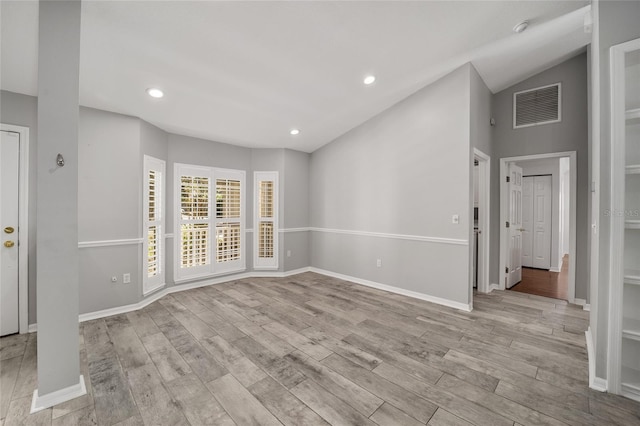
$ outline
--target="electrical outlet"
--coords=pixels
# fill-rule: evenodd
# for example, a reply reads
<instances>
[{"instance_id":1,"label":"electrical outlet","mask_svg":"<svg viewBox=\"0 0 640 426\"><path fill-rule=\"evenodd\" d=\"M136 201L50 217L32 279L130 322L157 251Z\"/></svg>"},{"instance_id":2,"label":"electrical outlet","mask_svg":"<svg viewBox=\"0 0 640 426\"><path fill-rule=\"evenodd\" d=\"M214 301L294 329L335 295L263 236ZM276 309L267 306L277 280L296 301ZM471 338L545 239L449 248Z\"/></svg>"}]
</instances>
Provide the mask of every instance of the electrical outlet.
<instances>
[{"instance_id":1,"label":"electrical outlet","mask_svg":"<svg viewBox=\"0 0 640 426\"><path fill-rule=\"evenodd\" d=\"M452 216L452 223L455 224L459 224L459 214L458 216L457 214Z\"/></svg>"},{"instance_id":2,"label":"electrical outlet","mask_svg":"<svg viewBox=\"0 0 640 426\"><path fill-rule=\"evenodd\" d=\"M123 283L126 284L130 283L131 282L131 278L130 273L124 273L123 276Z\"/></svg>"},{"instance_id":3,"label":"electrical outlet","mask_svg":"<svg viewBox=\"0 0 640 426\"><path fill-rule=\"evenodd\" d=\"M292 250L287 250L286 255L287 257L291 257L292 252L290 251Z\"/></svg>"},{"instance_id":4,"label":"electrical outlet","mask_svg":"<svg viewBox=\"0 0 640 426\"><path fill-rule=\"evenodd\" d=\"M381 264L381 259L377 259L376 265L378 266L376 267L381 267L382 263Z\"/></svg>"},{"instance_id":5,"label":"electrical outlet","mask_svg":"<svg viewBox=\"0 0 640 426\"><path fill-rule=\"evenodd\" d=\"M117 282L117 276L112 276L111 278L111 282L113 282L113 283Z\"/></svg>"}]
</instances>

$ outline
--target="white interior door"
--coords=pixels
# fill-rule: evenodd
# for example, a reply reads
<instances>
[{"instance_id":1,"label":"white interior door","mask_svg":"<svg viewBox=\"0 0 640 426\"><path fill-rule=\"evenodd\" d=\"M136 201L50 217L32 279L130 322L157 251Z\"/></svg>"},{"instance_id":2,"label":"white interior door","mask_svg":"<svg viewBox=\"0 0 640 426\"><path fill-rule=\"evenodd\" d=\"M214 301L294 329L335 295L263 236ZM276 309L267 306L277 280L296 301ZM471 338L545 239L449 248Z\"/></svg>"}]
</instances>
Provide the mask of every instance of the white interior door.
<instances>
[{"instance_id":1,"label":"white interior door","mask_svg":"<svg viewBox=\"0 0 640 426\"><path fill-rule=\"evenodd\" d=\"M18 272L19 268L18 257L18 236L19 166L19 135L12 132L1 131L0 150L0 198L1 202L0 211L0 231L2 236L0 250L0 336L17 333L19 328Z\"/></svg>"},{"instance_id":2,"label":"white interior door","mask_svg":"<svg viewBox=\"0 0 640 426\"><path fill-rule=\"evenodd\" d=\"M551 265L551 242L552 220L552 178L549 174L542 176L535 176L533 185L535 198L533 212L533 224L534 228L533 241L533 268L550 269Z\"/></svg>"},{"instance_id":3,"label":"white interior door","mask_svg":"<svg viewBox=\"0 0 640 426\"><path fill-rule=\"evenodd\" d=\"M523 267L533 267L533 222L534 200L534 177L529 176L523 178L522 198L523 196L522 210L522 263Z\"/></svg>"},{"instance_id":4,"label":"white interior door","mask_svg":"<svg viewBox=\"0 0 640 426\"><path fill-rule=\"evenodd\" d=\"M507 288L510 288L521 281L522 277L522 189L522 168L514 164L509 164L509 222L508 235L509 239L508 254Z\"/></svg>"}]
</instances>

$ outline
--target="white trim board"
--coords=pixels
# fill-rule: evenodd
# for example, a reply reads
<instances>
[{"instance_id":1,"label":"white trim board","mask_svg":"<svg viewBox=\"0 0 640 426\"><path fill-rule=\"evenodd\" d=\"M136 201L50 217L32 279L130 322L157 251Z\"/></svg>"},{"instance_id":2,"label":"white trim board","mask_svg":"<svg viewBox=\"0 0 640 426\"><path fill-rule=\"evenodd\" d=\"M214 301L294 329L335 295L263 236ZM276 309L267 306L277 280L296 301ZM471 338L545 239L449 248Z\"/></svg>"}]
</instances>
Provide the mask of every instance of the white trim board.
<instances>
[{"instance_id":1,"label":"white trim board","mask_svg":"<svg viewBox=\"0 0 640 426\"><path fill-rule=\"evenodd\" d=\"M129 239L103 240L99 241L88 241L78 242L78 248L87 248L100 247L115 246L132 245L143 244L143 238L131 238Z\"/></svg>"},{"instance_id":2,"label":"white trim board","mask_svg":"<svg viewBox=\"0 0 640 426\"><path fill-rule=\"evenodd\" d=\"M481 293L487 293L491 291L490 278L490 250L491 220L490 221L491 207L490 191L491 183L491 157L474 147L473 152L474 160L478 160L478 190L479 206L478 226L482 233L478 245L478 261L476 266L478 269L478 281L477 290ZM474 250L473 243L469 243L470 249L469 248L470 257L470 281L469 300L473 301L473 275L473 254ZM473 182L470 191L471 206L470 217L474 217L473 212L473 195L474 189ZM469 235L469 241L472 242L473 238L474 229L470 226ZM471 167L475 167L473 162Z\"/></svg>"},{"instance_id":3,"label":"white trim board","mask_svg":"<svg viewBox=\"0 0 640 426\"><path fill-rule=\"evenodd\" d=\"M301 227L297 228L285 228L279 229L279 232L282 233L303 232L307 232L311 231L311 228L307 227Z\"/></svg>"},{"instance_id":4,"label":"white trim board","mask_svg":"<svg viewBox=\"0 0 640 426\"><path fill-rule=\"evenodd\" d=\"M79 375L79 383L70 386L39 397L38 390L34 390L30 412L32 414L78 397L85 395L87 392L83 375Z\"/></svg>"},{"instance_id":5,"label":"white trim board","mask_svg":"<svg viewBox=\"0 0 640 426\"><path fill-rule=\"evenodd\" d=\"M589 387L597 391L603 392L607 392L607 380L597 377L596 378L595 367L595 355L591 327L587 327L589 328L585 332L586 343L588 356L589 380Z\"/></svg>"},{"instance_id":6,"label":"white trim board","mask_svg":"<svg viewBox=\"0 0 640 426\"><path fill-rule=\"evenodd\" d=\"M338 273L313 267L311 267L309 271L316 273L332 277L362 285L418 299L468 312L471 312L471 305L453 301L450 300L408 290L372 281L359 278Z\"/></svg>"},{"instance_id":7,"label":"white trim board","mask_svg":"<svg viewBox=\"0 0 640 426\"><path fill-rule=\"evenodd\" d=\"M374 232L365 231L349 230L325 228L311 227L310 230L316 232L330 233L363 236L407 240L437 243L457 245L467 245L470 243L465 239L457 239L425 236L402 234L397 234Z\"/></svg>"},{"instance_id":8,"label":"white trim board","mask_svg":"<svg viewBox=\"0 0 640 426\"><path fill-rule=\"evenodd\" d=\"M364 231L348 230L324 228L310 227L301 227L299 228L283 228L278 230L279 233L286 233L307 232L311 231L318 232L343 234L384 238L407 240L447 244L458 245L468 245L468 240L414 235L383 233ZM86 241L78 242L78 248L88 248L131 245L142 244L144 240L143 237L132 238L105 240ZM174 233L168 233L163 236L166 238L174 238ZM253 232L253 229L244 229L248 233Z\"/></svg>"},{"instance_id":9,"label":"white trim board","mask_svg":"<svg viewBox=\"0 0 640 426\"><path fill-rule=\"evenodd\" d=\"M29 225L28 221L29 213L29 128L25 127L0 123L0 130L19 134L19 212L18 225L19 233L18 256L19 260L18 271L18 301L19 333L27 333L29 328L28 319L28 275L29 269L28 265L29 255Z\"/></svg>"}]
</instances>

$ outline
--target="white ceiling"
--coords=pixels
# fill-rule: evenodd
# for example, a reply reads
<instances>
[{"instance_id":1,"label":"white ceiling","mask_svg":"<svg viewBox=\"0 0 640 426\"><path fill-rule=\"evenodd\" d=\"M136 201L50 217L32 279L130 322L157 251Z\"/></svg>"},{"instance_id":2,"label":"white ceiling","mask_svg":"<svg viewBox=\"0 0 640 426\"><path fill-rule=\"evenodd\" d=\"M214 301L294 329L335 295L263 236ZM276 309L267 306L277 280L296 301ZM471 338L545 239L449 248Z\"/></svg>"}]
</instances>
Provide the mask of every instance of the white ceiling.
<instances>
[{"instance_id":1,"label":"white ceiling","mask_svg":"<svg viewBox=\"0 0 640 426\"><path fill-rule=\"evenodd\" d=\"M80 104L139 117L171 132L249 147L283 147L312 152L462 64L471 61L494 93L576 54L591 40L582 28L589 1L510 1L374 1L278 2L84 1L82 14ZM2 2L1 89L32 95L37 95L37 2ZM146 96L146 87L162 87L166 96L159 101ZM523 34L513 34L512 26L527 18L532 24ZM372 86L364 86L361 79L370 72L378 78ZM290 128L300 128L299 136L288 135Z\"/></svg>"}]
</instances>

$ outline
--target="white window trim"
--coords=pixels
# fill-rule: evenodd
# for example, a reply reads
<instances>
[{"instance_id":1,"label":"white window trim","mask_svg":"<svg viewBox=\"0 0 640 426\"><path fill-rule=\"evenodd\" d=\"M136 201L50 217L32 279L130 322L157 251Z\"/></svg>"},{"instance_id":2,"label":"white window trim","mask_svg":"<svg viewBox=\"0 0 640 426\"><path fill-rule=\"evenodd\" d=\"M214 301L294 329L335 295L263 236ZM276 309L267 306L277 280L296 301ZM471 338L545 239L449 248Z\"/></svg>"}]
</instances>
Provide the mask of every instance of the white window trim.
<instances>
[{"instance_id":1,"label":"white window trim","mask_svg":"<svg viewBox=\"0 0 640 426\"><path fill-rule=\"evenodd\" d=\"M513 93L512 102L512 113L513 129L518 129L535 126L557 123L562 121L562 86L561 82L556 83L524 90ZM558 86L558 119L554 120L550 120L542 122L520 125L516 125L516 98L518 94L534 91L547 88L553 86Z\"/></svg>"},{"instance_id":2,"label":"white window trim","mask_svg":"<svg viewBox=\"0 0 640 426\"><path fill-rule=\"evenodd\" d=\"M174 170L174 283L182 283L222 275L246 271L245 198L246 176L245 171L239 170L216 168L178 163L174 163ZM201 221L208 224L210 237L208 242L209 264L187 269L180 268L181 254L181 220L180 207L181 203L180 194L180 179L182 175L209 177L209 218ZM220 264L216 264L216 252L217 248L214 243L216 236L216 223L230 221L226 219L217 219L215 215L215 206L212 202L215 198L215 185L216 179L240 179L241 216L239 220L240 232L241 255L239 260ZM238 221L234 218L233 222Z\"/></svg>"},{"instance_id":3,"label":"white window trim","mask_svg":"<svg viewBox=\"0 0 640 426\"><path fill-rule=\"evenodd\" d=\"M144 265L142 273L143 275L143 295L145 296L165 286L165 219L166 205L165 201L166 193L166 170L165 161L150 156L144 155L143 198L143 249L143 259ZM160 173L160 191L156 196L159 200L156 205L156 213L160 218L152 223L148 219L149 198L147 193L149 184L148 174L152 169ZM158 274L154 277L148 277L148 228L153 225L157 226L158 232L158 246L157 250L158 254Z\"/></svg>"},{"instance_id":4,"label":"white window trim","mask_svg":"<svg viewBox=\"0 0 640 426\"><path fill-rule=\"evenodd\" d=\"M279 205L279 173L276 171L256 171L254 174L254 199L253 248L254 270L275 270L279 269L279 213L278 209ZM268 220L273 222L273 245L274 257L271 259L261 259L258 257L259 247L259 221ZM274 190L273 195L273 217L269 218L265 218L259 217L259 196L260 192L259 181L272 181Z\"/></svg>"}]
</instances>

